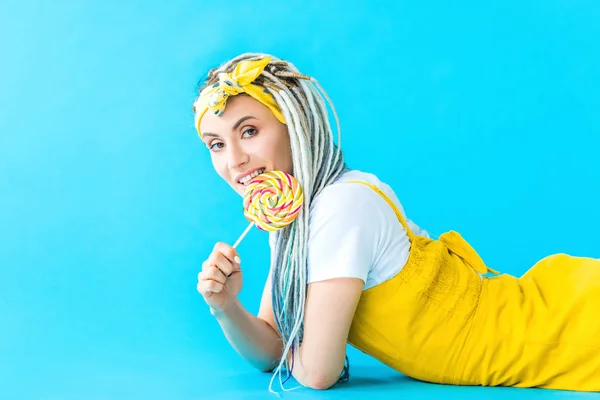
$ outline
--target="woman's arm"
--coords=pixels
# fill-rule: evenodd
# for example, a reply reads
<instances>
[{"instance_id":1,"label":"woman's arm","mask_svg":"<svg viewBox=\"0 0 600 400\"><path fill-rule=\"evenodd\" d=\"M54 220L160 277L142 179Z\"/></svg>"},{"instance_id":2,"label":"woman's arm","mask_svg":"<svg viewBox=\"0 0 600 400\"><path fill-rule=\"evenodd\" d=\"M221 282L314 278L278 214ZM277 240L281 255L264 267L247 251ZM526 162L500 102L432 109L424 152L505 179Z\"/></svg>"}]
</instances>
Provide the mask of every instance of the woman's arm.
<instances>
[{"instance_id":1,"label":"woman's arm","mask_svg":"<svg viewBox=\"0 0 600 400\"><path fill-rule=\"evenodd\" d=\"M362 185L346 184L327 188L320 196L321 202L318 206L314 202L313 219L310 228L309 253L308 266L314 278L308 286L304 320L304 332L302 344L294 353L292 374L301 385L316 389L327 389L338 381L344 365L348 335L355 311L361 296L369 269L376 255L383 231L393 235L403 233L403 228L398 224L394 213L380 196ZM259 358L264 361L255 364L262 370L271 371L277 364L281 355L283 344L275 322L271 299L270 273L263 292L260 310L255 322L243 324L244 319L240 317L234 318L237 328L232 330L238 336L231 335L230 341L245 359ZM367 208L373 212L364 213ZM250 350L239 344L244 343Z\"/></svg>"},{"instance_id":2,"label":"woman's arm","mask_svg":"<svg viewBox=\"0 0 600 400\"><path fill-rule=\"evenodd\" d=\"M295 358L292 372L295 379L304 386L316 389L328 389L337 382L343 369L346 353L346 345L350 327L364 284L363 280L356 278L336 278L309 284L305 309L304 330L304 337L299 351L294 352ZM271 285L270 277L265 286L258 316L260 320L265 322L277 336L278 347L272 355L276 358L272 360L271 369L262 369L266 371L272 371L279 361L283 347L280 336L275 323L271 300ZM287 358L291 360L291 351Z\"/></svg>"},{"instance_id":3,"label":"woman's arm","mask_svg":"<svg viewBox=\"0 0 600 400\"><path fill-rule=\"evenodd\" d=\"M263 372L271 372L279 361L282 353L283 347L280 335L274 327L275 326L270 298L271 286L269 278L264 289L258 318L251 314L242 306L238 299L232 302L230 306L221 312L212 312L230 343L239 354L252 365Z\"/></svg>"},{"instance_id":4,"label":"woman's arm","mask_svg":"<svg viewBox=\"0 0 600 400\"><path fill-rule=\"evenodd\" d=\"M394 212L382 197L366 186L352 183L341 183L327 186L312 203L309 231L307 266L309 283L305 308L303 341L295 356L292 374L303 385L317 389L327 389L337 382L343 370L348 336L354 315L371 268L382 248L393 235L400 235L404 229L398 222Z\"/></svg>"},{"instance_id":5,"label":"woman's arm","mask_svg":"<svg viewBox=\"0 0 600 400\"><path fill-rule=\"evenodd\" d=\"M346 344L352 320L363 289L364 283L360 278L336 278L309 284L305 310L304 331L303 341L298 352L295 353L293 369L292 373L298 382L305 386L315 389L328 389L337 382L343 369L346 352Z\"/></svg>"}]
</instances>

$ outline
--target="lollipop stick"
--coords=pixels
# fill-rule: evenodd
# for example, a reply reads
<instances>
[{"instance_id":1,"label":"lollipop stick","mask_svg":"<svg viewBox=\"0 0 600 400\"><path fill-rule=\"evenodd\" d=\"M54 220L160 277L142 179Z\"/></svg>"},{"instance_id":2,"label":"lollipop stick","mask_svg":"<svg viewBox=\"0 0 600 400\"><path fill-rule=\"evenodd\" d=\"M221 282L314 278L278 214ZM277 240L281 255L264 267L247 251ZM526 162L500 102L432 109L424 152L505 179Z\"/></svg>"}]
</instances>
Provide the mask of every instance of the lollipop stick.
<instances>
[{"instance_id":1,"label":"lollipop stick","mask_svg":"<svg viewBox=\"0 0 600 400\"><path fill-rule=\"evenodd\" d=\"M237 240L233 246L234 250L254 225L254 222L251 222L245 230Z\"/></svg>"}]
</instances>

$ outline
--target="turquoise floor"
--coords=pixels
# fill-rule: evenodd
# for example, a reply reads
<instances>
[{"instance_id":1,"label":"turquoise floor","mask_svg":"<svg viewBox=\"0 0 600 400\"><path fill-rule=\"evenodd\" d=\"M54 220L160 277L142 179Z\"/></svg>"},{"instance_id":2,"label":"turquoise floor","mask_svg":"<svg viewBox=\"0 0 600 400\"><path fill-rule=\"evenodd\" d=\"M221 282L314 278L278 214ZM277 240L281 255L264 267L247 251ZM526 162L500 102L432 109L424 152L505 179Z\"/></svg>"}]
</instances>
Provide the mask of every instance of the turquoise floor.
<instances>
[{"instance_id":1,"label":"turquoise floor","mask_svg":"<svg viewBox=\"0 0 600 400\"><path fill-rule=\"evenodd\" d=\"M243 367L229 368L218 362L201 366L185 358L152 358L126 362L126 355L120 365L81 360L75 360L71 363L59 361L56 366L47 370L42 366L28 368L29 375L16 378L14 372L3 373L0 394L2 400L125 400L136 399L151 400L166 399L173 400L232 399L277 399L278 397L268 392L270 375L259 373ZM355 400L362 399L443 399L447 400L490 399L587 399L600 398L600 394L593 394L530 389L457 387L428 384L414 381L368 360L361 360L353 366L353 375L350 382L326 391L316 391L308 389L301 389L280 394L282 399L332 399Z\"/></svg>"},{"instance_id":2,"label":"turquoise floor","mask_svg":"<svg viewBox=\"0 0 600 400\"><path fill-rule=\"evenodd\" d=\"M141 399L145 400L262 399L277 399L278 397L268 392L270 374L256 372L242 363L218 345L211 351L194 354L164 354L157 348L154 355L128 354L97 354L91 359L80 358L76 354L66 358L57 357L55 361L35 364L15 363L10 370L1 370L0 400L120 400ZM339 399L343 400L374 399L462 399L587 399L600 398L600 394L582 393L533 389L464 387L444 386L418 382L401 375L351 349L352 375L351 381L326 391L316 391L304 388L280 394L282 399ZM286 386L294 387L295 382Z\"/></svg>"}]
</instances>

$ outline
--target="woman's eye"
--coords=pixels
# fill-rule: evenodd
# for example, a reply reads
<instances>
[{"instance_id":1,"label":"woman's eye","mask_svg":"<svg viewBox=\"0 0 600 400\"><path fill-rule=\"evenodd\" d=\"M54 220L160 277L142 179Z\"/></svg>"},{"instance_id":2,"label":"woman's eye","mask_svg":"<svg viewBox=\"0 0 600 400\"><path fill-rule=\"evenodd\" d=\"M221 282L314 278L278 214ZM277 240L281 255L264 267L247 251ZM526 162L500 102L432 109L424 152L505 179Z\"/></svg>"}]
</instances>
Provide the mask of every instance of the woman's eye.
<instances>
[{"instance_id":1,"label":"woman's eye","mask_svg":"<svg viewBox=\"0 0 600 400\"><path fill-rule=\"evenodd\" d=\"M210 150L214 151L218 150L222 148L224 144L221 142L214 142L209 146Z\"/></svg>"},{"instance_id":2,"label":"woman's eye","mask_svg":"<svg viewBox=\"0 0 600 400\"><path fill-rule=\"evenodd\" d=\"M242 131L243 136L249 137L253 137L252 136L256 135L257 131L255 128L250 127L245 129Z\"/></svg>"}]
</instances>

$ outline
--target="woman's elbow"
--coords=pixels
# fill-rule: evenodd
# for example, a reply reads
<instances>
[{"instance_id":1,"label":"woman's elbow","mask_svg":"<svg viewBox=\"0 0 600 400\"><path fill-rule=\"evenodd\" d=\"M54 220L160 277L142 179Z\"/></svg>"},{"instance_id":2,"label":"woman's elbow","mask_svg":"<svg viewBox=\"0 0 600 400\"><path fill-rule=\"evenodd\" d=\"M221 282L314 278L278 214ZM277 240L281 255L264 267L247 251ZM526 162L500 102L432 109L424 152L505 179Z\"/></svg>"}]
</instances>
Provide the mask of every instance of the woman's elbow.
<instances>
[{"instance_id":1,"label":"woman's elbow","mask_svg":"<svg viewBox=\"0 0 600 400\"><path fill-rule=\"evenodd\" d=\"M338 379L337 375L333 376L329 376L325 374L316 374L307 376L305 380L304 385L312 389L317 390L326 390L332 387L337 383Z\"/></svg>"},{"instance_id":2,"label":"woman's elbow","mask_svg":"<svg viewBox=\"0 0 600 400\"><path fill-rule=\"evenodd\" d=\"M265 373L273 373L275 370L279 362L279 360L275 359L262 359L260 360L248 360L251 365L257 370L260 372Z\"/></svg>"},{"instance_id":3,"label":"woman's elbow","mask_svg":"<svg viewBox=\"0 0 600 400\"><path fill-rule=\"evenodd\" d=\"M300 377L295 376L298 381L304 386L311 389L318 390L325 390L330 388L336 384L338 380L338 375L333 376L321 373L315 374L310 374ZM258 370L264 373L274 373L277 367L277 362L269 364L255 365Z\"/></svg>"},{"instance_id":4,"label":"woman's elbow","mask_svg":"<svg viewBox=\"0 0 600 400\"><path fill-rule=\"evenodd\" d=\"M260 366L256 366L256 368L259 372L264 373L273 373L275 368L271 366L267 365L262 365Z\"/></svg>"}]
</instances>

